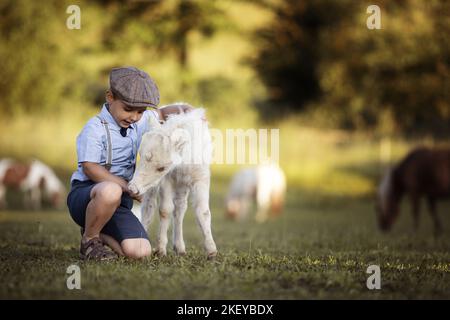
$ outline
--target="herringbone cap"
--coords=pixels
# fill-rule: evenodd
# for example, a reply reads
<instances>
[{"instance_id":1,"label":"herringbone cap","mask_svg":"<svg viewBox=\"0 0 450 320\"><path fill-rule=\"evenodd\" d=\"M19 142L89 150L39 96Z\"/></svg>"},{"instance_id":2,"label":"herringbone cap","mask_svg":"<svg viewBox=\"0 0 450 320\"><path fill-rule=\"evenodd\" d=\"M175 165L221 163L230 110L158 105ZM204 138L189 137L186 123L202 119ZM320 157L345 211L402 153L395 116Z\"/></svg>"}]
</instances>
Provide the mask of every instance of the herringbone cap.
<instances>
[{"instance_id":1,"label":"herringbone cap","mask_svg":"<svg viewBox=\"0 0 450 320\"><path fill-rule=\"evenodd\" d=\"M110 73L110 89L117 98L121 100L127 105L131 107L157 107L160 98L158 89L153 79L145 72L134 67L122 67L118 68L113 68Z\"/></svg>"}]
</instances>

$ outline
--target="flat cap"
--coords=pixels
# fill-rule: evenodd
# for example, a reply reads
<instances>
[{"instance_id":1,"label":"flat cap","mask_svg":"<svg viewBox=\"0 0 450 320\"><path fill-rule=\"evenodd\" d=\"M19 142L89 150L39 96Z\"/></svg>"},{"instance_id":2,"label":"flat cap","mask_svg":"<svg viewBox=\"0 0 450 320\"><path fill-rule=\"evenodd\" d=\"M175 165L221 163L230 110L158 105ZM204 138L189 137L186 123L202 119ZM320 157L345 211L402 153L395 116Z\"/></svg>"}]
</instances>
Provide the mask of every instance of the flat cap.
<instances>
[{"instance_id":1,"label":"flat cap","mask_svg":"<svg viewBox=\"0 0 450 320\"><path fill-rule=\"evenodd\" d=\"M113 68L110 73L110 89L117 98L121 100L127 105L131 107L156 107L159 103L159 91L153 79L145 72L134 67L122 67L118 68Z\"/></svg>"}]
</instances>

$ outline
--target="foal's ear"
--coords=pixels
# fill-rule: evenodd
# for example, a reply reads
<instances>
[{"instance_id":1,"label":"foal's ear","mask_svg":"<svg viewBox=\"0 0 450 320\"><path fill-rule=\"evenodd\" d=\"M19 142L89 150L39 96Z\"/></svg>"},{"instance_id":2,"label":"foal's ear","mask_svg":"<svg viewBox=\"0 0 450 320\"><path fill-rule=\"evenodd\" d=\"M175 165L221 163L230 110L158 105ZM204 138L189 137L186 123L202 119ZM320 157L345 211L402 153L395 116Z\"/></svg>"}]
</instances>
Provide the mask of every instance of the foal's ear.
<instances>
[{"instance_id":1,"label":"foal's ear","mask_svg":"<svg viewBox=\"0 0 450 320\"><path fill-rule=\"evenodd\" d=\"M156 129L160 129L161 127L161 125L157 119L155 119L155 117L153 114L149 116L149 122L150 130Z\"/></svg>"}]
</instances>

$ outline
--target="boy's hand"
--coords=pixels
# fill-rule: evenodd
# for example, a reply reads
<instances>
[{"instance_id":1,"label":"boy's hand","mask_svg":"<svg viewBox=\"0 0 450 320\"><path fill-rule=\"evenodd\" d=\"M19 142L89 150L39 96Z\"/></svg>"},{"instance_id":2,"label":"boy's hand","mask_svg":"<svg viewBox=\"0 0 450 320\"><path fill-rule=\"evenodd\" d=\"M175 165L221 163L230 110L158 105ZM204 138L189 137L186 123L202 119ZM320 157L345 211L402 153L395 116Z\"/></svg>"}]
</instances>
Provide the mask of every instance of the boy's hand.
<instances>
[{"instance_id":1,"label":"boy's hand","mask_svg":"<svg viewBox=\"0 0 450 320\"><path fill-rule=\"evenodd\" d=\"M130 191L129 194L131 198L139 202L143 201L142 200L142 196L137 194L135 194Z\"/></svg>"},{"instance_id":2,"label":"boy's hand","mask_svg":"<svg viewBox=\"0 0 450 320\"><path fill-rule=\"evenodd\" d=\"M177 114L189 112L195 109L191 106L187 105L170 105L165 107L158 109L157 110L161 119L165 121L169 115L173 114Z\"/></svg>"}]
</instances>

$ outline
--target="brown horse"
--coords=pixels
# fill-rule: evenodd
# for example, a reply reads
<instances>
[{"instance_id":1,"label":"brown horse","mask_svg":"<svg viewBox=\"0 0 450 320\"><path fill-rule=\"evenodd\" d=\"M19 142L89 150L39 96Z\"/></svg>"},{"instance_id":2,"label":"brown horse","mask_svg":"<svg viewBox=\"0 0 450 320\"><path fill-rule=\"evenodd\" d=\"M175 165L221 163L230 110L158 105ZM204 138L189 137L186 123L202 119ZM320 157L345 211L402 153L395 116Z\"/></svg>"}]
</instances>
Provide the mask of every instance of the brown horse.
<instances>
[{"instance_id":1,"label":"brown horse","mask_svg":"<svg viewBox=\"0 0 450 320\"><path fill-rule=\"evenodd\" d=\"M48 200L52 207L59 208L63 208L66 195L66 190L62 183L51 168L36 159L29 163L22 163L12 159L0 159L0 209L4 209L7 207L6 198L6 193L7 189L12 189L20 192L24 194L24 202L25 208L34 209L40 209L43 200Z\"/></svg>"},{"instance_id":2,"label":"brown horse","mask_svg":"<svg viewBox=\"0 0 450 320\"><path fill-rule=\"evenodd\" d=\"M408 195L411 202L415 231L419 224L419 219L420 201L422 197L426 197L428 204L429 211L433 220L435 234L438 235L442 232L442 225L436 211L436 200L450 197L450 149L438 149L434 150L426 148L417 148L409 153L400 163L386 173L379 187L378 194L378 199L376 207L377 211L379 226L384 231L389 230L399 213L399 208L402 197Z\"/></svg>"}]
</instances>

